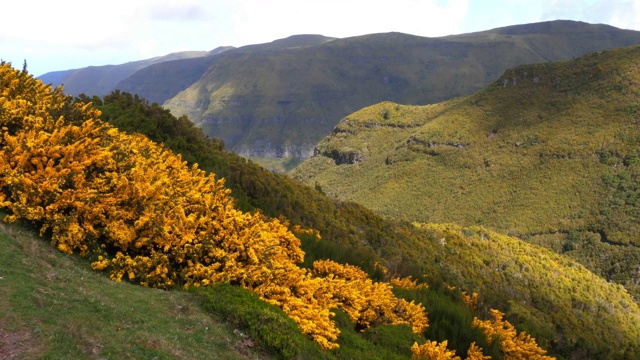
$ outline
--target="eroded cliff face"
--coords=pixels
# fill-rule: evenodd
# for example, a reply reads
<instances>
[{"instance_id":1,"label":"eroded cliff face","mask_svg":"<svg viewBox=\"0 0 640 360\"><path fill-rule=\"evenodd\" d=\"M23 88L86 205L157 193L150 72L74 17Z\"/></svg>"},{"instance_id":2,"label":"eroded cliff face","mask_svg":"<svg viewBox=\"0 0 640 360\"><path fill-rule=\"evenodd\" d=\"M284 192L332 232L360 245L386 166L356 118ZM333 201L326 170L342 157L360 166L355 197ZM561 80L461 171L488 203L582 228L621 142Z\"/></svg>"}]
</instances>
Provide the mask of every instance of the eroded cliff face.
<instances>
[{"instance_id":1,"label":"eroded cliff face","mask_svg":"<svg viewBox=\"0 0 640 360\"><path fill-rule=\"evenodd\" d=\"M273 144L267 140L256 140L253 145L240 145L234 150L238 155L249 158L288 158L305 159L311 157L313 154L314 149L313 145L309 144L282 146L273 146Z\"/></svg>"},{"instance_id":2,"label":"eroded cliff face","mask_svg":"<svg viewBox=\"0 0 640 360\"><path fill-rule=\"evenodd\" d=\"M199 125L206 133L211 134L224 141L226 150L234 152L241 156L249 158L295 158L301 160L311 157L316 143L331 131L333 124L318 118L307 118L300 121L292 117L257 118L251 115L235 117L226 117L206 116Z\"/></svg>"}]
</instances>

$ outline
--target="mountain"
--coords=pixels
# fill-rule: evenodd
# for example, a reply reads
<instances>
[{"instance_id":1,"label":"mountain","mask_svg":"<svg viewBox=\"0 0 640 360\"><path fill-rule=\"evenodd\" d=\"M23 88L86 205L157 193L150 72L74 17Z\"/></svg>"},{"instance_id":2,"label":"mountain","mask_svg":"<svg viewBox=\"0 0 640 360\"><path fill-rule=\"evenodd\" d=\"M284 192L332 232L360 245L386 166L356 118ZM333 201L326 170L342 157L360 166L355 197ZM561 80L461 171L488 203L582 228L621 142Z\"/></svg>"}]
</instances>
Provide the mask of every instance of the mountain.
<instances>
[{"instance_id":1,"label":"mountain","mask_svg":"<svg viewBox=\"0 0 640 360\"><path fill-rule=\"evenodd\" d=\"M38 77L42 82L55 86L64 85L66 94L77 96L81 94L103 96L117 89L137 94L153 102L163 103L198 80L214 60L215 56L227 51L233 51L241 53L272 51L318 45L333 40L334 38L310 34L308 35L296 35L266 43L245 46L237 49L230 46L221 46L209 51L188 51L174 53L159 57L116 65L98 66L69 70L49 72Z\"/></svg>"},{"instance_id":2,"label":"mountain","mask_svg":"<svg viewBox=\"0 0 640 360\"><path fill-rule=\"evenodd\" d=\"M419 222L454 222L464 225L482 225L547 247L576 259L595 272L626 287L636 298L640 300L640 274L637 267L640 262L640 221L638 190L640 186L639 90L640 86L640 46L597 52L571 61L525 65L510 69L484 89L472 95L425 106L411 106L385 102L361 110L342 119L332 133L317 145L314 155L291 173L296 179L321 187L327 194L343 200L355 201L385 216Z\"/></svg>"},{"instance_id":3,"label":"mountain","mask_svg":"<svg viewBox=\"0 0 640 360\"><path fill-rule=\"evenodd\" d=\"M310 47L240 53L236 51L221 54L199 80L163 104L178 116L186 115L209 135L223 139L228 149L246 157L259 159L278 158L304 159L312 155L314 144L328 134L341 118L363 107L383 101L389 101L415 105L433 103L454 97L471 94L493 81L508 68L521 64L564 60L593 51L640 44L640 33L607 26L568 21L549 22L508 27L475 33L435 38L427 38L398 33L376 34L335 40Z\"/></svg>"},{"instance_id":4,"label":"mountain","mask_svg":"<svg viewBox=\"0 0 640 360\"><path fill-rule=\"evenodd\" d=\"M174 53L150 59L130 62L125 64L116 65L92 66L84 68L46 73L38 78L45 83L55 86L64 85L65 90L68 94L77 95L81 94L103 96L114 90L119 82L133 74L137 71L154 64L183 59L184 60L209 56L220 53L229 49L228 47L221 47L209 52L201 51L187 51Z\"/></svg>"}]
</instances>

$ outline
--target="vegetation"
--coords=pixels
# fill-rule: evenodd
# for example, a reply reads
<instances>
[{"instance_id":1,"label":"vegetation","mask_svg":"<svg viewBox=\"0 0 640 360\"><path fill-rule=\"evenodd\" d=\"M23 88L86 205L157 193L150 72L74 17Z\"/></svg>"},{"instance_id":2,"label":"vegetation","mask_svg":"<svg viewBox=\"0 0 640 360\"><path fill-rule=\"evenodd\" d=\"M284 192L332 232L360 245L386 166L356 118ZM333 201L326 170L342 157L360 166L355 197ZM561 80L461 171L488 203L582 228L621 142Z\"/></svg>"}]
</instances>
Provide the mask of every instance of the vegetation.
<instances>
[{"instance_id":1,"label":"vegetation","mask_svg":"<svg viewBox=\"0 0 640 360\"><path fill-rule=\"evenodd\" d=\"M128 135L96 119L100 114L91 104L77 103L73 107L80 123L76 125L61 116L56 118L51 114L68 103L66 97L19 72L3 64L3 112L0 121L4 131L4 141L0 156L0 194L1 206L10 211L9 222L27 218L38 226L41 234L51 232L52 244L63 252L95 257L91 267L97 270L109 270L111 279L120 282L125 276L129 281L156 288L196 287L225 282L250 290L268 302L279 307L296 322L301 331L327 349L335 348L339 332L331 318L333 308L343 309L361 330L379 324L409 324L417 334L429 327L423 306L394 297L389 283L373 281L360 269L326 260L314 262L312 271L298 267L305 257L299 241L279 220L266 218L259 212L245 213L236 209L222 180L217 180L194 165L190 167L177 156L140 135Z\"/></svg>"},{"instance_id":2,"label":"vegetation","mask_svg":"<svg viewBox=\"0 0 640 360\"><path fill-rule=\"evenodd\" d=\"M254 211L240 211L220 180L180 161L176 155L138 135L127 135L97 120L86 119L98 113L89 104L77 103L6 65L2 67L2 118L5 123L3 149L3 205L11 211L10 218L25 217L39 227L50 226L43 234L64 250L71 247L90 256L94 268L110 267L111 277L167 287L173 284L197 286L226 277L229 283L247 288L283 311L257 310L265 313L265 323L251 321L256 298L240 291L237 296L226 286L205 289L202 305L226 318L235 313L237 322L254 333L245 341L259 342L277 356L317 354L340 358L373 358L410 357L411 344L447 340L447 346L458 354L487 354L500 359L502 347L472 323L490 318L491 309L498 309L520 332L525 331L555 355L588 357L634 357L637 350L639 308L620 287L612 286L573 262L520 241L478 228L457 229L453 226L419 225L387 221L355 204L337 202L312 189L263 170L229 153L211 165L244 167L227 171L245 197L245 206L263 200L270 211L282 214L296 208L302 209L289 222ZM291 329L291 319L322 346L339 348L328 352L294 337L289 341L265 332L273 326ZM137 112L143 128L153 129L155 124L144 117L164 117L166 113L140 99L129 102L121 116ZM218 142L209 139L177 118L165 128L189 130L183 137L206 142L215 154L224 154ZM353 257L368 265L366 273L347 262ZM431 286L428 290L405 275L423 281L425 273ZM314 328L308 327L305 309L312 309ZM301 265L299 244L310 251ZM232 296L235 308L225 307L223 298ZM435 321L427 327L422 306ZM127 100L136 97L120 92L114 99ZM477 291L479 296L462 296L461 290ZM166 197L183 206L167 206ZM324 312L339 307L333 318ZM92 207L86 206L85 199L93 199ZM196 259L198 245L204 252ZM381 340L388 333L394 341ZM208 226L220 227L199 233ZM318 222L316 230L306 224ZM170 177L161 187L154 185ZM464 304L476 304L476 311ZM336 343L330 340L339 331ZM101 191L88 191L95 185ZM256 250L265 245L269 251ZM263 283L255 275L271 282Z\"/></svg>"},{"instance_id":3,"label":"vegetation","mask_svg":"<svg viewBox=\"0 0 640 360\"><path fill-rule=\"evenodd\" d=\"M98 271L109 267L111 279L120 282L123 277L134 283L167 289L179 284L198 287L226 281L250 289L272 304L280 306L295 323L294 327L309 335L324 348L337 348L335 341L340 332L329 319L331 308L343 309L355 331L383 324L408 324L418 335L428 327L423 307L395 297L388 283L371 281L361 269L327 260L314 262L312 270L298 268L295 264L303 261L299 241L276 220L267 220L259 212L243 213L235 209L227 190L222 189L223 181L205 174L194 165L190 168L177 157L139 135L127 135L95 119L100 114L88 103L71 103L70 98L32 79L25 71L19 72L2 63L2 118L4 141L2 151L2 206L10 210L7 220L11 222L27 219L40 228L41 235L51 236L51 243L64 253L78 252L93 259L91 266ZM279 337L267 333L277 325L277 315L261 322L261 327L249 324L259 342L285 357L298 355L299 349L287 346L286 332ZM242 310L256 302L241 296L235 303ZM318 236L313 231L292 227L297 233ZM394 283L415 286L410 280L396 279ZM206 305L220 301L208 293ZM240 314L227 306L211 308ZM261 229L239 228L245 226L267 226ZM247 317L241 317L243 325L250 323ZM253 246L261 242L265 246L260 249Z\"/></svg>"},{"instance_id":4,"label":"vegetation","mask_svg":"<svg viewBox=\"0 0 640 360\"><path fill-rule=\"evenodd\" d=\"M343 119L334 132L317 146L317 156L300 165L292 175L310 185L318 185L329 195L348 201L356 201L388 217L435 223L455 222L464 225L482 225L553 249L578 260L594 272L625 286L638 299L640 276L637 269L639 255L638 176L637 154L639 150L637 100L640 83L640 73L636 65L640 54L638 46L610 51L594 53L568 62L525 65L510 70L488 87L473 95L426 106L411 106L383 103L366 108Z\"/></svg>"},{"instance_id":5,"label":"vegetation","mask_svg":"<svg viewBox=\"0 0 640 360\"><path fill-rule=\"evenodd\" d=\"M555 349L554 355L563 357L596 358L634 358L639 356L638 351L639 332L637 315L633 315L639 307L629 294L619 285L614 285L592 273L574 261L545 249L534 247L519 239L499 234L478 226L464 228L456 225L416 224L426 235L420 247L413 248L420 256L423 266L430 268L441 268L440 273L445 283L460 284L460 288L479 293L478 310L482 319L491 319L492 308L504 310L506 318L520 331L525 331L536 339L544 348ZM622 331L625 341L614 340ZM602 337L608 337L611 343L601 344ZM561 333L555 327L571 329ZM587 328L593 329L588 332L582 331ZM441 341L445 339L430 338ZM458 350L458 354L466 353Z\"/></svg>"}]
</instances>

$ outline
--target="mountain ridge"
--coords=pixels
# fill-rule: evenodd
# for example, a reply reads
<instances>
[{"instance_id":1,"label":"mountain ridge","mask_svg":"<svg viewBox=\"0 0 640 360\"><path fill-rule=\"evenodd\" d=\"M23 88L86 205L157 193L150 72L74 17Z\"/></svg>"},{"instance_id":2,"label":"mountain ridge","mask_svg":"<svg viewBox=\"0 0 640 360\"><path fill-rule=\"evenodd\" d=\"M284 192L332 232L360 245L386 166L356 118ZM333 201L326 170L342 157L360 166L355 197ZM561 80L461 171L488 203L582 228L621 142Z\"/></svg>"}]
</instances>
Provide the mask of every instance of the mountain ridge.
<instances>
[{"instance_id":1,"label":"mountain ridge","mask_svg":"<svg viewBox=\"0 0 640 360\"><path fill-rule=\"evenodd\" d=\"M619 30L610 33L611 28L560 21L546 25L555 30L550 34L504 35L494 32L485 32L436 38L426 38L398 33L374 34L336 40L300 51L289 50L273 53L259 53L232 59L220 59L193 85L163 104L177 115L186 115L208 134L222 138L230 149L246 157L294 157L305 158L312 155L313 145L324 134L330 133L337 120L358 109L382 101L390 101L416 105L436 102L472 93L493 81L509 67L525 63L566 60L590 51L640 43L640 33Z\"/></svg>"},{"instance_id":2,"label":"mountain ridge","mask_svg":"<svg viewBox=\"0 0 640 360\"><path fill-rule=\"evenodd\" d=\"M229 49L228 47L219 47L211 51L186 51L173 53L148 59L133 61L122 64L114 65L92 66L82 68L50 72L37 77L44 82L55 86L64 85L67 92L74 95L84 94L102 96L106 95L115 89L118 82L134 73L151 65L170 61L210 56L218 54Z\"/></svg>"}]
</instances>

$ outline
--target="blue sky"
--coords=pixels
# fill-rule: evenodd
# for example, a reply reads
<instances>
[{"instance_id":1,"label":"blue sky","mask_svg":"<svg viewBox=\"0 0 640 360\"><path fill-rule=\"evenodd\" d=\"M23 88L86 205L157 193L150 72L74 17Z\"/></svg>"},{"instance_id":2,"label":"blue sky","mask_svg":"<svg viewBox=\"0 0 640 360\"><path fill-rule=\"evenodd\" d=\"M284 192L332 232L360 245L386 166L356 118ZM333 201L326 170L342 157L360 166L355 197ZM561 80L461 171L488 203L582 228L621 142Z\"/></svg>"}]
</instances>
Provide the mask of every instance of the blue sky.
<instances>
[{"instance_id":1,"label":"blue sky","mask_svg":"<svg viewBox=\"0 0 640 360\"><path fill-rule=\"evenodd\" d=\"M504 26L560 19L564 19L607 24L624 29L640 30L640 0L510 0L395 0L391 1L363 0L117 0L104 1L70 0L45 1L38 0L23 0L3 3L3 18L0 30L0 59L11 62L15 68L20 68L26 59L30 73L37 76L50 71L71 69L95 65L118 64L186 50L210 50L220 46L239 46L266 42L296 34L319 34L336 37L346 37L374 33L396 31L422 36L433 37L478 31Z\"/></svg>"}]
</instances>

